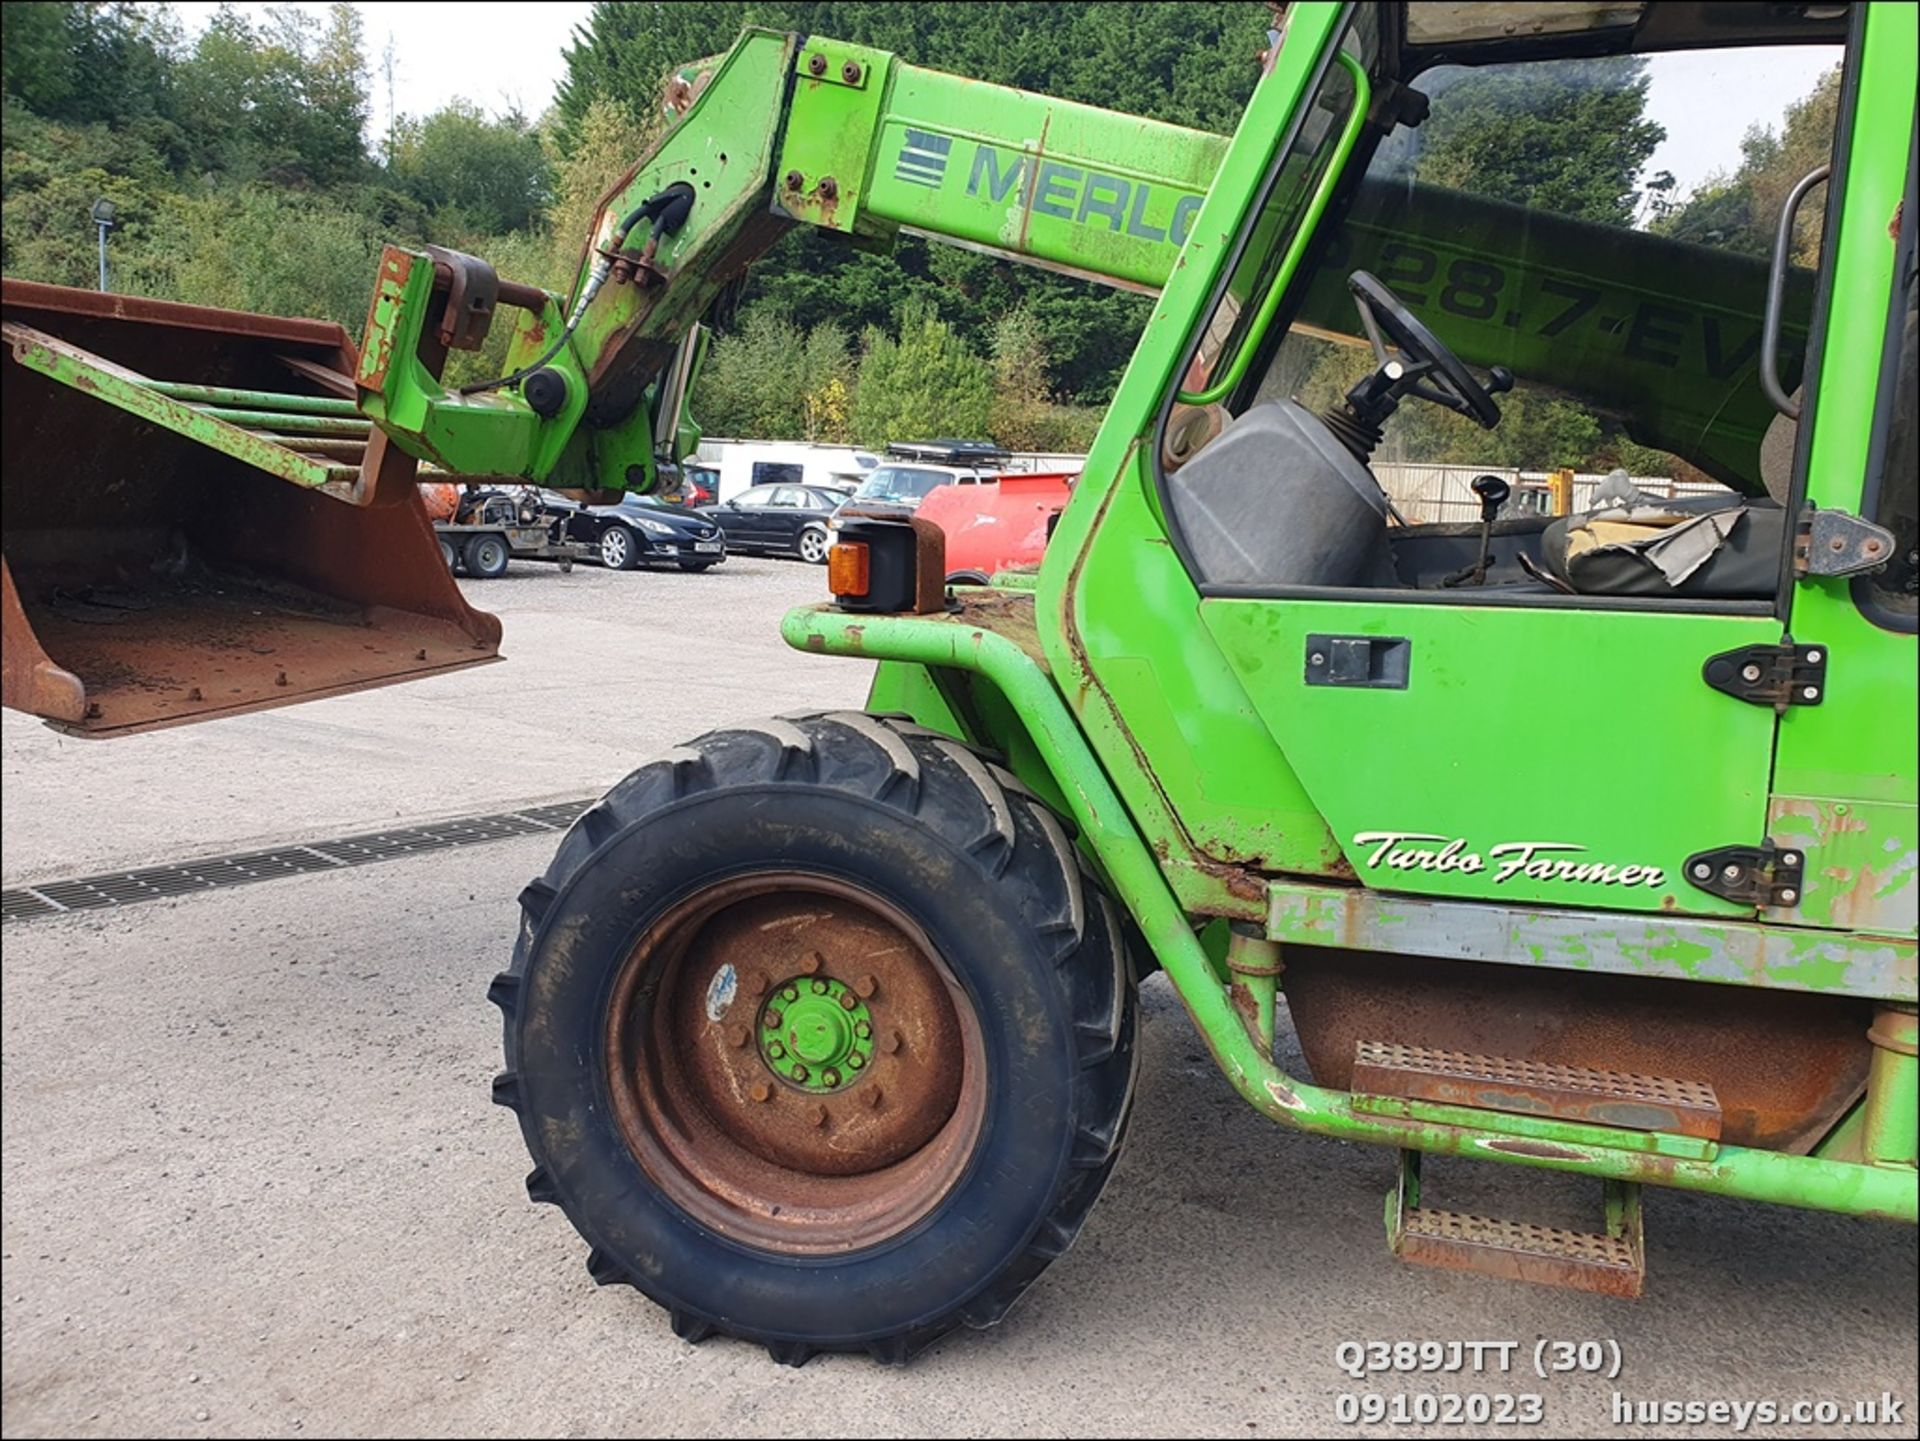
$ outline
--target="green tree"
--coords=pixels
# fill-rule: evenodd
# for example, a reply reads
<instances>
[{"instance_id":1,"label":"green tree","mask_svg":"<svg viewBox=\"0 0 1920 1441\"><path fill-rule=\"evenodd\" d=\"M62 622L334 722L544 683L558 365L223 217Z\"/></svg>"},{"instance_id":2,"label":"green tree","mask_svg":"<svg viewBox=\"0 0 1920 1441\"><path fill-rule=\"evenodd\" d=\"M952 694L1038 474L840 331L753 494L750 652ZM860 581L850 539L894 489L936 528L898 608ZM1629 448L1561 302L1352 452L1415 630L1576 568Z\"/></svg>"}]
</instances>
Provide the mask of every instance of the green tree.
<instances>
[{"instance_id":1,"label":"green tree","mask_svg":"<svg viewBox=\"0 0 1920 1441\"><path fill-rule=\"evenodd\" d=\"M457 100L422 121L409 124L399 135L391 173L409 192L448 220L486 235L523 228L533 223L550 199L550 174L546 154L526 119L515 111L495 122L471 102Z\"/></svg>"},{"instance_id":2,"label":"green tree","mask_svg":"<svg viewBox=\"0 0 1920 1441\"><path fill-rule=\"evenodd\" d=\"M79 86L76 55L85 13L79 4L23 0L9 7L0 34L0 70L5 94L31 112L45 117L65 114Z\"/></svg>"},{"instance_id":3,"label":"green tree","mask_svg":"<svg viewBox=\"0 0 1920 1441\"><path fill-rule=\"evenodd\" d=\"M568 138L550 131L545 138L550 166L552 199L548 212L551 253L544 282L552 289L569 290L580 270L595 215L604 196L646 150L658 129L658 119L639 120L616 102L601 97L590 104Z\"/></svg>"},{"instance_id":4,"label":"green tree","mask_svg":"<svg viewBox=\"0 0 1920 1441\"><path fill-rule=\"evenodd\" d=\"M875 329L868 330L852 408L851 429L859 443L878 450L890 441L937 437L987 438L995 400L988 369L977 354L944 322L923 306L912 305L903 313L898 341Z\"/></svg>"},{"instance_id":5,"label":"green tree","mask_svg":"<svg viewBox=\"0 0 1920 1441\"><path fill-rule=\"evenodd\" d=\"M386 238L368 217L329 198L261 185L194 198L176 195L165 198L151 244L140 253L138 273L128 276L126 288L200 304L337 321L357 337L365 316L381 247Z\"/></svg>"},{"instance_id":6,"label":"green tree","mask_svg":"<svg viewBox=\"0 0 1920 1441\"><path fill-rule=\"evenodd\" d=\"M282 184L324 185L352 178L367 169L362 133L368 112L367 80L361 20L352 5L334 4L324 25L300 10L270 10L266 24L258 29L224 6L209 23L188 56L177 66L176 113L191 146L195 165L238 179L269 179Z\"/></svg>"},{"instance_id":7,"label":"green tree","mask_svg":"<svg viewBox=\"0 0 1920 1441\"><path fill-rule=\"evenodd\" d=\"M861 0L701 0L685 4L599 4L575 34L556 111L563 141L576 134L594 103L612 103L638 124L656 117L662 84L669 72L730 46L743 24L760 24L877 46L915 64L1221 133L1233 127L1257 78L1255 59L1271 17L1258 3L925 3L907 6ZM842 238L802 226L783 238L751 271L739 304L741 319L764 304L806 330L827 320L857 331L888 328L909 303L932 309L977 351L989 349L995 323L1011 310L1026 306L1039 324L1058 394L1093 402L1109 397L1151 309L1146 298L902 236L888 256L855 249Z\"/></svg>"},{"instance_id":8,"label":"green tree","mask_svg":"<svg viewBox=\"0 0 1920 1441\"><path fill-rule=\"evenodd\" d=\"M1428 83L1432 115L1413 135L1418 154L1413 173L1419 180L1592 222L1631 225L1642 199L1641 175L1647 160L1665 137L1664 128L1644 115L1649 81L1643 56L1492 66L1438 76Z\"/></svg>"},{"instance_id":9,"label":"green tree","mask_svg":"<svg viewBox=\"0 0 1920 1441\"><path fill-rule=\"evenodd\" d=\"M1789 190L1802 176L1830 158L1838 111L1841 69L1837 65L1820 78L1811 93L1786 107L1779 132L1770 127L1750 127L1742 142L1742 161L1733 172L1710 177L1693 195L1655 220L1653 230L1676 238L1756 256L1770 255L1778 218ZM1792 260L1809 268L1817 262L1823 217L1820 205L1804 204L1797 218Z\"/></svg>"},{"instance_id":10,"label":"green tree","mask_svg":"<svg viewBox=\"0 0 1920 1441\"><path fill-rule=\"evenodd\" d=\"M762 309L750 315L740 329L715 341L696 388L691 407L706 429L715 434L761 439L845 440L854 372L846 331L828 323L806 333L772 310Z\"/></svg>"},{"instance_id":11,"label":"green tree","mask_svg":"<svg viewBox=\"0 0 1920 1441\"><path fill-rule=\"evenodd\" d=\"M1102 416L1099 408L1062 405L1052 399L1043 325L1030 308L1023 307L1009 312L995 326L992 333L993 405L990 422L990 435L1011 449L1046 452L1086 450Z\"/></svg>"}]
</instances>

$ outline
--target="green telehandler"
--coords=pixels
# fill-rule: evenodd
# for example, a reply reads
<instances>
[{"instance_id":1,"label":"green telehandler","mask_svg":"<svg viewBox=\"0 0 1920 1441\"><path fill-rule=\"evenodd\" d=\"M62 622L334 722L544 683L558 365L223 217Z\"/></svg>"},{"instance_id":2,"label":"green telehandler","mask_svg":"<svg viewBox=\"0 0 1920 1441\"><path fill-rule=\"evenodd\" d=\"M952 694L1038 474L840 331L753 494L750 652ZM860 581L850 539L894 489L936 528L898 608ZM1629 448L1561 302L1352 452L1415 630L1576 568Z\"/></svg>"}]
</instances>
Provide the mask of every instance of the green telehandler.
<instances>
[{"instance_id":1,"label":"green telehandler","mask_svg":"<svg viewBox=\"0 0 1920 1441\"><path fill-rule=\"evenodd\" d=\"M831 601L786 615L782 635L799 650L879 662L865 711L773 718L704 735L636 771L585 812L521 900L514 960L492 983L506 1050L493 1098L515 1110L534 1163L526 1187L582 1233L595 1281L632 1284L669 1311L679 1336L739 1335L791 1365L828 1350L898 1362L957 1325L991 1326L1076 1236L1118 1157L1136 1081L1136 981L1162 969L1234 1089L1281 1126L1384 1147L1388 1246L1406 1260L1630 1296L1643 1287L1642 1187L1650 1184L1912 1223L1916 1217L1915 6L1727 3L1291 5L1236 133L1226 139L945 75L857 45L758 30L669 85L672 126L604 201L569 298L508 286L471 257L388 250L351 381L374 440L325 503L378 503L380 465L529 480L591 496L651 487L698 439L684 410L714 303L786 231L803 223L873 248L907 230L1159 296L1037 576L946 588L938 532L923 522L844 510L828 568ZM1689 228L1618 193L1595 204L1512 168L1498 184L1421 162L1430 136L1466 134L1483 155L1541 130L1529 105L1561 78L1598 91L1676 75L1704 52L1839 68L1830 136L1792 185L1722 198L1765 213L1758 245L1723 218ZM1466 453L1550 400L1667 467L1663 487L1620 472L1558 515L1519 512L1496 466L1471 483L1478 518L1412 520L1380 484L1385 460ZM1599 1217L1588 1232L1444 1210L1421 1187L1427 1154L1593 1177ZM152 387L13 328L15 360L44 379L153 416ZM448 345L477 344L498 301L523 308L500 379L453 390L439 380ZM1283 1014L1312 1075L1275 1064Z\"/></svg>"}]
</instances>

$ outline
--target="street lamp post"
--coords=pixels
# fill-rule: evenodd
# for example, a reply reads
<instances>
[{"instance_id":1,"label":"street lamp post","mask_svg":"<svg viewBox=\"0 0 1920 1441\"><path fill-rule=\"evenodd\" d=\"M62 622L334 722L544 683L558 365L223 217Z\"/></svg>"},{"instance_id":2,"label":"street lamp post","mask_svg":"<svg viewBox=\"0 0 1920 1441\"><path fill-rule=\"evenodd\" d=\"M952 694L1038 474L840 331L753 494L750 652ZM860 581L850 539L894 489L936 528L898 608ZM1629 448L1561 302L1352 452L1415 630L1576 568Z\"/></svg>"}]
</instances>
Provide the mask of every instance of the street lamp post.
<instances>
[{"instance_id":1,"label":"street lamp post","mask_svg":"<svg viewBox=\"0 0 1920 1441\"><path fill-rule=\"evenodd\" d=\"M107 231L115 225L116 205L110 200L103 197L96 200L92 207L92 218L98 229L99 255L99 291L108 291L107 240Z\"/></svg>"}]
</instances>

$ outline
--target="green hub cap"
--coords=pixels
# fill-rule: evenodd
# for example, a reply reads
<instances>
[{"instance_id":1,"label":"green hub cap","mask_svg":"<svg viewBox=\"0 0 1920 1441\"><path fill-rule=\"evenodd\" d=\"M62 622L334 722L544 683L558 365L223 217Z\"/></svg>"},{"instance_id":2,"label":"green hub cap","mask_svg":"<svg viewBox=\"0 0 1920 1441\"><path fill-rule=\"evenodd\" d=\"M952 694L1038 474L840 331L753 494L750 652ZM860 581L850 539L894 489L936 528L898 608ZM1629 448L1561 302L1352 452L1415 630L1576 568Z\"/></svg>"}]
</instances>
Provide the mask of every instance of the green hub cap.
<instances>
[{"instance_id":1,"label":"green hub cap","mask_svg":"<svg viewBox=\"0 0 1920 1441\"><path fill-rule=\"evenodd\" d=\"M801 976L775 989L762 1013L759 1034L761 1056L771 1071L788 1083L813 1092L833 1092L856 1082L873 1059L873 1026L868 1009L851 988L836 979Z\"/></svg>"}]
</instances>

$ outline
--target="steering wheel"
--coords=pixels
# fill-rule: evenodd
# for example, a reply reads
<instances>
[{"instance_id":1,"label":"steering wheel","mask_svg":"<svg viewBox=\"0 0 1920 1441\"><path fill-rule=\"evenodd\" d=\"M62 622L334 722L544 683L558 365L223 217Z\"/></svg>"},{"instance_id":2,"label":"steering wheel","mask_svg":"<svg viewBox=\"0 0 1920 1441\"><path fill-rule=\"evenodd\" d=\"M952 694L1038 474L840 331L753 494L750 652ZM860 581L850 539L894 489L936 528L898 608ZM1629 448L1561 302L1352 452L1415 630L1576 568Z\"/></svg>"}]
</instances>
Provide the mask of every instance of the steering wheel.
<instances>
[{"instance_id":1,"label":"steering wheel","mask_svg":"<svg viewBox=\"0 0 1920 1441\"><path fill-rule=\"evenodd\" d=\"M1489 430L1498 424L1501 415L1492 395L1510 390L1515 379L1507 368L1495 365L1483 382L1372 274L1355 270L1348 283L1387 390L1395 394L1410 394L1467 416Z\"/></svg>"}]
</instances>

